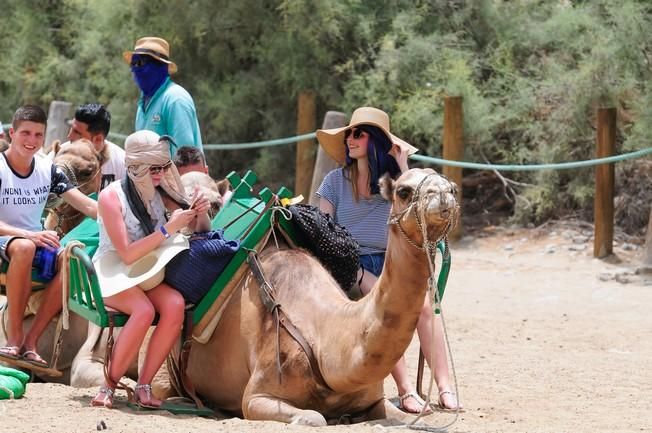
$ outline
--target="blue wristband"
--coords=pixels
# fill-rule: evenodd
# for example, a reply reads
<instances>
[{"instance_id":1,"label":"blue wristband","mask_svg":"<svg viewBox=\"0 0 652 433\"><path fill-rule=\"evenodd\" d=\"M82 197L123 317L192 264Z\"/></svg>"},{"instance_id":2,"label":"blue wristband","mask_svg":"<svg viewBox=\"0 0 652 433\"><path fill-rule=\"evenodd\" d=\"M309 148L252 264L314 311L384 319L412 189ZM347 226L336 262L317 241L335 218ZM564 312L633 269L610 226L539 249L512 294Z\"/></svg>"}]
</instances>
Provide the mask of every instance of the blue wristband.
<instances>
[{"instance_id":1,"label":"blue wristband","mask_svg":"<svg viewBox=\"0 0 652 433\"><path fill-rule=\"evenodd\" d=\"M170 238L170 234L167 231L163 225L162 224L159 228L161 233L163 234L166 239L169 238Z\"/></svg>"}]
</instances>

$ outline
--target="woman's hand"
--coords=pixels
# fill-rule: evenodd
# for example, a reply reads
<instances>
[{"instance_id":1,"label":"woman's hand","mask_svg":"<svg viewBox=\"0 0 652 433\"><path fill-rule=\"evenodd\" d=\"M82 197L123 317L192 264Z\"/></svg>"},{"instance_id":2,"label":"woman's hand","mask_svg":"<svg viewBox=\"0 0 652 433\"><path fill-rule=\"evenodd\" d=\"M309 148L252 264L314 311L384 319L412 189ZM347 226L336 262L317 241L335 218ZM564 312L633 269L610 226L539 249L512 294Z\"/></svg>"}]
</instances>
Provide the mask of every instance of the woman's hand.
<instances>
[{"instance_id":1,"label":"woman's hand","mask_svg":"<svg viewBox=\"0 0 652 433\"><path fill-rule=\"evenodd\" d=\"M403 149L399 145L394 144L389 152L389 153L397 162L401 172L406 172L409 168L407 163L408 159L408 151Z\"/></svg>"},{"instance_id":2,"label":"woman's hand","mask_svg":"<svg viewBox=\"0 0 652 433\"><path fill-rule=\"evenodd\" d=\"M181 209L177 209L172 212L169 221L165 225L166 229L170 234L175 233L188 226L193 220L196 217L197 213L194 209L183 210Z\"/></svg>"},{"instance_id":3,"label":"woman's hand","mask_svg":"<svg viewBox=\"0 0 652 433\"><path fill-rule=\"evenodd\" d=\"M202 191L200 190L198 185L195 185L195 191L194 198L192 202L192 210L195 210L198 216L201 215L207 214L211 208L211 204L209 200L204 195Z\"/></svg>"}]
</instances>

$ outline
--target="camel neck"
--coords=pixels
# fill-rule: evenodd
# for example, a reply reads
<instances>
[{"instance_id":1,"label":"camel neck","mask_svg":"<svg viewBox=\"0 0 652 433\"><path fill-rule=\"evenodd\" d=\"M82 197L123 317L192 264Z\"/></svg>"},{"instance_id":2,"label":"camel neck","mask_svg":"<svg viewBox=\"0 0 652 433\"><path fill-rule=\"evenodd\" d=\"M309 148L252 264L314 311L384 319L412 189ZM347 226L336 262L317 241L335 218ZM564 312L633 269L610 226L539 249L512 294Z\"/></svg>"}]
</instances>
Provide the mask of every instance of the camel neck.
<instances>
[{"instance_id":1,"label":"camel neck","mask_svg":"<svg viewBox=\"0 0 652 433\"><path fill-rule=\"evenodd\" d=\"M367 296L353 305L350 314L351 330L358 326L363 327L350 335L364 335L364 351L352 354L350 361L350 374L347 379L359 381L364 377L364 381L369 383L383 378L393 367L411 342L424 300L429 272L427 259L423 252L406 242L397 231L395 227L391 225L384 269L376 284Z\"/></svg>"}]
</instances>

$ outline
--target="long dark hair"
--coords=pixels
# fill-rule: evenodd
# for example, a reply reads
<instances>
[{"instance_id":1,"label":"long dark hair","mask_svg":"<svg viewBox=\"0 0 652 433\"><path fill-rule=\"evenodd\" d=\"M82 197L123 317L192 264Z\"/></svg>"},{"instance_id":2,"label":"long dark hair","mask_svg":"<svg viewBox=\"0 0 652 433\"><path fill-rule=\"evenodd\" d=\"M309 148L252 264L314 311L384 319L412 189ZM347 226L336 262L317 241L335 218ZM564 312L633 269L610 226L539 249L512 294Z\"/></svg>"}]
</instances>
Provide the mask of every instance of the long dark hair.
<instances>
[{"instance_id":1,"label":"long dark hair","mask_svg":"<svg viewBox=\"0 0 652 433\"><path fill-rule=\"evenodd\" d=\"M358 125L355 127L369 134L369 138L367 146L367 156L370 173L369 184L371 194L380 194L379 179L387 172L394 180L402 173L395 158L388 153L393 145L389 137L380 128L370 125ZM354 198L358 200L357 182L356 182L358 174L356 161L350 157L348 147L345 142L346 162L346 166L351 174L351 181L353 186Z\"/></svg>"}]
</instances>

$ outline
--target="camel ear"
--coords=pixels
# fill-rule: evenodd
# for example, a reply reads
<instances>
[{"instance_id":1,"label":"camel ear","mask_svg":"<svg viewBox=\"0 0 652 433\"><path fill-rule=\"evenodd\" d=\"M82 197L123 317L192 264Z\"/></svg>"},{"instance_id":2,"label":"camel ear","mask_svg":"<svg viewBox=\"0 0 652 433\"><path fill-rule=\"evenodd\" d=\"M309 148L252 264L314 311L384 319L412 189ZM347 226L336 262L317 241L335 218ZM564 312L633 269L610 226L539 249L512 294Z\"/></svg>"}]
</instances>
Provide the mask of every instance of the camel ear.
<instances>
[{"instance_id":1,"label":"camel ear","mask_svg":"<svg viewBox=\"0 0 652 433\"><path fill-rule=\"evenodd\" d=\"M230 183L227 179L223 179L220 181L215 181L219 194L223 197L227 191L231 189Z\"/></svg>"},{"instance_id":2,"label":"camel ear","mask_svg":"<svg viewBox=\"0 0 652 433\"><path fill-rule=\"evenodd\" d=\"M393 197L393 194L395 186L395 182L387 172L379 181L380 191L381 194L384 199L391 202Z\"/></svg>"},{"instance_id":3,"label":"camel ear","mask_svg":"<svg viewBox=\"0 0 652 433\"><path fill-rule=\"evenodd\" d=\"M61 141L59 140L54 140L52 144L51 148L53 155L57 156L56 155L59 151L61 148Z\"/></svg>"}]
</instances>

